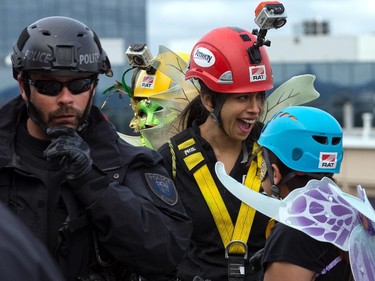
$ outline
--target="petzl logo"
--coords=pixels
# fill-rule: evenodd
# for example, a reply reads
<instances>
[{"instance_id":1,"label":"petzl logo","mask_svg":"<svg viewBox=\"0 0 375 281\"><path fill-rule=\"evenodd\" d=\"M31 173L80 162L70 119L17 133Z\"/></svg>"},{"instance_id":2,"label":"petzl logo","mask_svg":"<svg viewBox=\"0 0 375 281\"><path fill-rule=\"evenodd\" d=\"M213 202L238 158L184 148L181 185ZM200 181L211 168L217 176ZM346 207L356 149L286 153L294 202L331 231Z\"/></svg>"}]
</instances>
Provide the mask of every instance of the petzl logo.
<instances>
[{"instance_id":1,"label":"petzl logo","mask_svg":"<svg viewBox=\"0 0 375 281\"><path fill-rule=\"evenodd\" d=\"M319 164L319 168L324 169L335 169L337 164L337 153L321 152L320 155Z\"/></svg>"},{"instance_id":2,"label":"petzl logo","mask_svg":"<svg viewBox=\"0 0 375 281\"><path fill-rule=\"evenodd\" d=\"M250 82L252 82L265 81L267 78L265 65L261 65L259 66L255 66L249 67L250 77Z\"/></svg>"},{"instance_id":3,"label":"petzl logo","mask_svg":"<svg viewBox=\"0 0 375 281\"><path fill-rule=\"evenodd\" d=\"M193 146L189 148L188 148L183 151L185 155L189 155L195 152L196 150L197 149Z\"/></svg>"},{"instance_id":4,"label":"petzl logo","mask_svg":"<svg viewBox=\"0 0 375 281\"><path fill-rule=\"evenodd\" d=\"M156 78L154 75L145 75L142 79L141 84L141 88L153 89L154 87L155 82Z\"/></svg>"}]
</instances>

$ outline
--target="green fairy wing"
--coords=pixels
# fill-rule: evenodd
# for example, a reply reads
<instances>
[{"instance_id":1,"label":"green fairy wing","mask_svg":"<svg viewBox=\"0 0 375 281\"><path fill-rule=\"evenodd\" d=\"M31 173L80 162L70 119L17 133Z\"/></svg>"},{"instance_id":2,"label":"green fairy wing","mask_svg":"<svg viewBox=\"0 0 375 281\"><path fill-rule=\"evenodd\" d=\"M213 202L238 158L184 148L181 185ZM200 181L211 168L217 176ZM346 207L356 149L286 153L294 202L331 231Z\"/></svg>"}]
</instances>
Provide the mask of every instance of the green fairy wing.
<instances>
[{"instance_id":1,"label":"green fairy wing","mask_svg":"<svg viewBox=\"0 0 375 281\"><path fill-rule=\"evenodd\" d=\"M264 123L270 119L276 112L284 108L289 106L305 104L318 98L320 95L316 90L314 86L314 82L317 76L310 74L304 74L302 75L294 76L285 82L276 89L272 93L265 101L264 110L259 119L259 121Z\"/></svg>"}]
</instances>

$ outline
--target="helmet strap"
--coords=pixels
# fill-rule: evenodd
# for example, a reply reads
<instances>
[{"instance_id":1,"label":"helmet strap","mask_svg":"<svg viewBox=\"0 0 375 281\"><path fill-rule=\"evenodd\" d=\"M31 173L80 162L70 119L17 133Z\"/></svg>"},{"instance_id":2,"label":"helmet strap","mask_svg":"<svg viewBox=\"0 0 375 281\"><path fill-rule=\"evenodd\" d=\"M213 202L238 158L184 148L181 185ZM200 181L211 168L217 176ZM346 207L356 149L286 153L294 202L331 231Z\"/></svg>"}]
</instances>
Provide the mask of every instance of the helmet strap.
<instances>
[{"instance_id":1,"label":"helmet strap","mask_svg":"<svg viewBox=\"0 0 375 281\"><path fill-rule=\"evenodd\" d=\"M226 99L225 95L223 94L221 94L215 93L216 97L215 98L216 101L213 109L210 113L211 116L214 122L226 133L223 128L221 123L220 113L222 109L224 103Z\"/></svg>"},{"instance_id":2,"label":"helmet strap","mask_svg":"<svg viewBox=\"0 0 375 281\"><path fill-rule=\"evenodd\" d=\"M294 178L297 174L297 172L296 171L292 171L282 178L280 182L276 185L274 182L274 171L271 164L269 157L269 153L268 149L264 148L263 149L263 157L266 163L267 171L271 184L271 188L272 196L278 199L280 199L280 192L281 186L282 186L287 183L290 179Z\"/></svg>"},{"instance_id":3,"label":"helmet strap","mask_svg":"<svg viewBox=\"0 0 375 281\"><path fill-rule=\"evenodd\" d=\"M29 116L32 121L37 124L37 125L42 131L42 132L46 134L47 126L40 117L36 109L31 100L31 93L30 86L27 81L26 77L22 77L22 82L24 87L25 93L28 99L28 102L26 103L28 116Z\"/></svg>"},{"instance_id":4,"label":"helmet strap","mask_svg":"<svg viewBox=\"0 0 375 281\"><path fill-rule=\"evenodd\" d=\"M279 199L280 199L280 189L277 185L273 184L272 185L271 187L272 197Z\"/></svg>"},{"instance_id":5,"label":"helmet strap","mask_svg":"<svg viewBox=\"0 0 375 281\"><path fill-rule=\"evenodd\" d=\"M94 83L94 86L90 93L90 97L88 101L87 105L84 112L82 116L79 124L76 130L78 132L76 133L82 134L88 126L89 124L88 120L92 105L94 96L94 91L97 85L98 81L98 79L96 79Z\"/></svg>"}]
</instances>

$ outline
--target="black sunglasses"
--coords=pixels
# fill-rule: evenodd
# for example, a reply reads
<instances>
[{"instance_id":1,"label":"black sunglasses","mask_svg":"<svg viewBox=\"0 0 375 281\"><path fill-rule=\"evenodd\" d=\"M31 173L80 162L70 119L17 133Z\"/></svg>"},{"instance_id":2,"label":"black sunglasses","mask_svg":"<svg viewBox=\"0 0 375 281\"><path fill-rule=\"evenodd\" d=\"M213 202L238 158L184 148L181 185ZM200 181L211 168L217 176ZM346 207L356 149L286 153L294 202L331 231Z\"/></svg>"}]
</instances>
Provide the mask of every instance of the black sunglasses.
<instances>
[{"instance_id":1,"label":"black sunglasses","mask_svg":"<svg viewBox=\"0 0 375 281\"><path fill-rule=\"evenodd\" d=\"M88 78L83 78L70 81L66 82L62 82L53 80L37 80L27 79L28 83L36 88L40 94L51 96L57 96L65 85L73 95L77 95L89 90L92 84L94 83L95 79L93 76Z\"/></svg>"}]
</instances>

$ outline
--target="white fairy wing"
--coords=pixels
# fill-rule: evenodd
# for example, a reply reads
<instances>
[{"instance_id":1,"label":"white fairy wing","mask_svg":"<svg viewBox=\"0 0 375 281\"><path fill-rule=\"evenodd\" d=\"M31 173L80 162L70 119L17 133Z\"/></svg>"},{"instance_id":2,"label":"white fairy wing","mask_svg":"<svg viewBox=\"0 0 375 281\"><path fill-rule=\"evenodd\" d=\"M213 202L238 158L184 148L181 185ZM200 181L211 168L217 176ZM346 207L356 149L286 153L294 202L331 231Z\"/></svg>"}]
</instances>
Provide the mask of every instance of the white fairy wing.
<instances>
[{"instance_id":1,"label":"white fairy wing","mask_svg":"<svg viewBox=\"0 0 375 281\"><path fill-rule=\"evenodd\" d=\"M305 74L292 77L277 88L276 88L266 100L264 105L264 109L259 119L259 121L264 123L270 119L276 112L286 107L295 105L299 105L307 103L318 98L321 95L315 90L314 83L316 76L311 74Z\"/></svg>"},{"instance_id":2,"label":"white fairy wing","mask_svg":"<svg viewBox=\"0 0 375 281\"><path fill-rule=\"evenodd\" d=\"M278 221L301 231L318 240L331 243L346 251L349 251L349 238L351 233L356 226L362 223L359 219L359 213L363 214L370 222L370 226L375 220L375 211L371 206L364 201L349 194L344 193L333 181L327 178L320 180L312 180L303 188L299 188L292 191L284 200L279 200L254 192L238 182L226 174L223 163L218 162L215 167L218 178L228 190L245 203L266 215Z\"/></svg>"},{"instance_id":3,"label":"white fairy wing","mask_svg":"<svg viewBox=\"0 0 375 281\"><path fill-rule=\"evenodd\" d=\"M215 171L219 179L225 187L227 189L240 200L260 212L271 218L278 220L279 218L279 209L283 207L284 201L276 199L254 191L243 185L228 175L227 174L223 163L218 161L215 165Z\"/></svg>"},{"instance_id":4,"label":"white fairy wing","mask_svg":"<svg viewBox=\"0 0 375 281\"><path fill-rule=\"evenodd\" d=\"M187 63L177 54L168 48L162 45L159 45L159 51L157 56L151 61L151 65L163 73L177 83L181 82L185 80L185 74L187 67Z\"/></svg>"}]
</instances>

